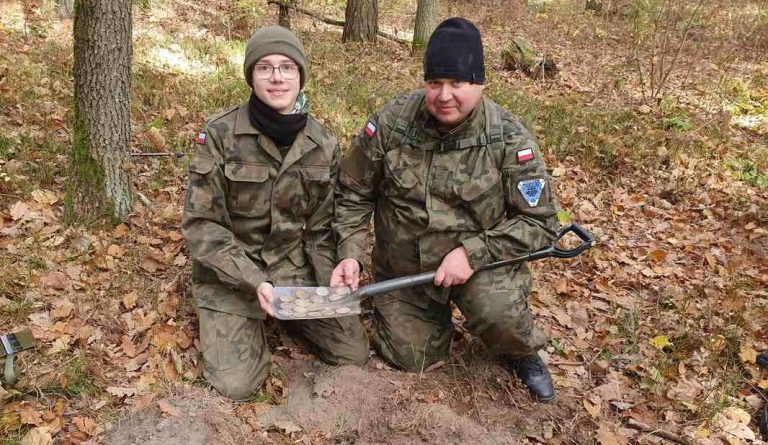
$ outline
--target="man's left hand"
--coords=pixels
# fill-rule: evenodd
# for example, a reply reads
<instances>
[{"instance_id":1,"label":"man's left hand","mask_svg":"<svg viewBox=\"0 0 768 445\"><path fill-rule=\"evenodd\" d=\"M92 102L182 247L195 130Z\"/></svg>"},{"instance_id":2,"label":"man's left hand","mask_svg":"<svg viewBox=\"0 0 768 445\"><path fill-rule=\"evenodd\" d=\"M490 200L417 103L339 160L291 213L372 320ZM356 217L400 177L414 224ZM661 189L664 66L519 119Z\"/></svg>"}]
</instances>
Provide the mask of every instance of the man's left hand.
<instances>
[{"instance_id":1,"label":"man's left hand","mask_svg":"<svg viewBox=\"0 0 768 445\"><path fill-rule=\"evenodd\" d=\"M470 266L467 252L465 248L462 246L454 249L445 256L435 275L434 283L436 286L449 287L459 285L465 283L473 275L474 271Z\"/></svg>"},{"instance_id":2,"label":"man's left hand","mask_svg":"<svg viewBox=\"0 0 768 445\"><path fill-rule=\"evenodd\" d=\"M272 284L268 282L262 282L257 289L257 293L260 305L262 309L269 315L274 317L274 312L273 314L272 308L273 292L274 288Z\"/></svg>"}]
</instances>

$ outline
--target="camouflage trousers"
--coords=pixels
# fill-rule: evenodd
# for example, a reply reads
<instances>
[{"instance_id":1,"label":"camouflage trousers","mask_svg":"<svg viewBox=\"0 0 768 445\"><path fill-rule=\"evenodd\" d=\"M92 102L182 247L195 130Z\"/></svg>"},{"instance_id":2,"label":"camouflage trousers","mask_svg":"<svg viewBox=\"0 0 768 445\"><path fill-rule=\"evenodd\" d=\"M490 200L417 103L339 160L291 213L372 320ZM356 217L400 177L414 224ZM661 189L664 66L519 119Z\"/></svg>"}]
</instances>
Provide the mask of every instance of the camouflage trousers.
<instances>
[{"instance_id":1,"label":"camouflage trousers","mask_svg":"<svg viewBox=\"0 0 768 445\"><path fill-rule=\"evenodd\" d=\"M221 394L235 400L242 400L251 397L261 386L268 374L271 356L265 335L264 320L240 316L198 307L200 339L204 363L203 375L212 386ZM291 334L322 360L333 365L353 364L362 366L368 359L369 351L367 338L359 317L351 317L283 322Z\"/></svg>"},{"instance_id":2,"label":"camouflage trousers","mask_svg":"<svg viewBox=\"0 0 768 445\"><path fill-rule=\"evenodd\" d=\"M526 267L511 266L503 268L479 272L463 285L445 290L467 320L465 326L473 335L480 337L492 353L520 357L535 353L547 343L547 335L534 325L528 299L531 287L531 279ZM447 357L453 333L452 314L448 301L443 303L430 297L423 287L416 287L374 297L374 328L376 349L387 361L407 371L419 372L431 364Z\"/></svg>"}]
</instances>

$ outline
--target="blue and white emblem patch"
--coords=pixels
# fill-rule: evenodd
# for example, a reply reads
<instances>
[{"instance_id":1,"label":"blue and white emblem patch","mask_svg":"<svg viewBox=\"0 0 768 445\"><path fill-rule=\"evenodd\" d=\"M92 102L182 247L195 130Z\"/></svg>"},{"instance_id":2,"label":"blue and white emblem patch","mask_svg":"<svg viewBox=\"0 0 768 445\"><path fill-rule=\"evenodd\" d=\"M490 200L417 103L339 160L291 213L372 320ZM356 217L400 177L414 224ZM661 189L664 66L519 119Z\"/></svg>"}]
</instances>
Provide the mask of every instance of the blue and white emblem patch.
<instances>
[{"instance_id":1,"label":"blue and white emblem patch","mask_svg":"<svg viewBox=\"0 0 768 445\"><path fill-rule=\"evenodd\" d=\"M525 201L526 201L531 208L537 206L546 183L544 179L538 178L540 179L533 179L521 181L517 184L517 187Z\"/></svg>"}]
</instances>

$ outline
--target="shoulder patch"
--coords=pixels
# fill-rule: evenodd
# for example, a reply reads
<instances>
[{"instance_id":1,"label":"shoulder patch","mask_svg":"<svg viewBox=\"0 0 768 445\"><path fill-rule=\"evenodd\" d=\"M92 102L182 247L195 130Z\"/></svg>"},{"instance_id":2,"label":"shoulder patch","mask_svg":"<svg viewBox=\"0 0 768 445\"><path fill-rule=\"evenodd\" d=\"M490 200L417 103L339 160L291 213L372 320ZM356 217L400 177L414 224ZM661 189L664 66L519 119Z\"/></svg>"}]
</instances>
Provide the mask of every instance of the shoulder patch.
<instances>
[{"instance_id":1,"label":"shoulder patch","mask_svg":"<svg viewBox=\"0 0 768 445\"><path fill-rule=\"evenodd\" d=\"M520 181L517 185L517 187L523 198L530 207L534 207L538 205L542 193L546 183L544 179L539 178L537 179L533 179Z\"/></svg>"},{"instance_id":2,"label":"shoulder patch","mask_svg":"<svg viewBox=\"0 0 768 445\"><path fill-rule=\"evenodd\" d=\"M199 144L204 145L206 141L206 133L204 132L200 132L197 137L196 139L196 143Z\"/></svg>"},{"instance_id":3,"label":"shoulder patch","mask_svg":"<svg viewBox=\"0 0 768 445\"><path fill-rule=\"evenodd\" d=\"M527 148L517 151L516 156L517 163L524 163L534 159L534 152L532 148Z\"/></svg>"},{"instance_id":4,"label":"shoulder patch","mask_svg":"<svg viewBox=\"0 0 768 445\"><path fill-rule=\"evenodd\" d=\"M370 138L372 138L375 134L377 130L376 126L372 121L368 121L364 129L364 134Z\"/></svg>"}]
</instances>

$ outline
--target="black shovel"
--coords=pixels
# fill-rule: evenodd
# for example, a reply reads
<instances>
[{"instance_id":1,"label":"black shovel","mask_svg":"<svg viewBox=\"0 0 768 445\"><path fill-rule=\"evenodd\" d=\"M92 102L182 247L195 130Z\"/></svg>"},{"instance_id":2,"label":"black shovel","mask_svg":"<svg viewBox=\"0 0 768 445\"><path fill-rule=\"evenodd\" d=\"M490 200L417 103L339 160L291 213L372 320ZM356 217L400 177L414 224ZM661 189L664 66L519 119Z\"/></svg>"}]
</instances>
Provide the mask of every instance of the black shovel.
<instances>
[{"instance_id":1,"label":"black shovel","mask_svg":"<svg viewBox=\"0 0 768 445\"><path fill-rule=\"evenodd\" d=\"M388 280L361 287L352 292L348 286L338 287L274 287L272 310L275 317L283 320L329 318L361 314L361 302L364 298L405 288L432 283L437 272L433 271ZM491 263L480 268L475 272L551 257L558 258L573 258L595 245L594 236L577 224L570 224L560 229L555 240L551 246L523 256ZM569 233L573 233L581 240L581 244L571 249L562 249L556 244Z\"/></svg>"}]
</instances>

